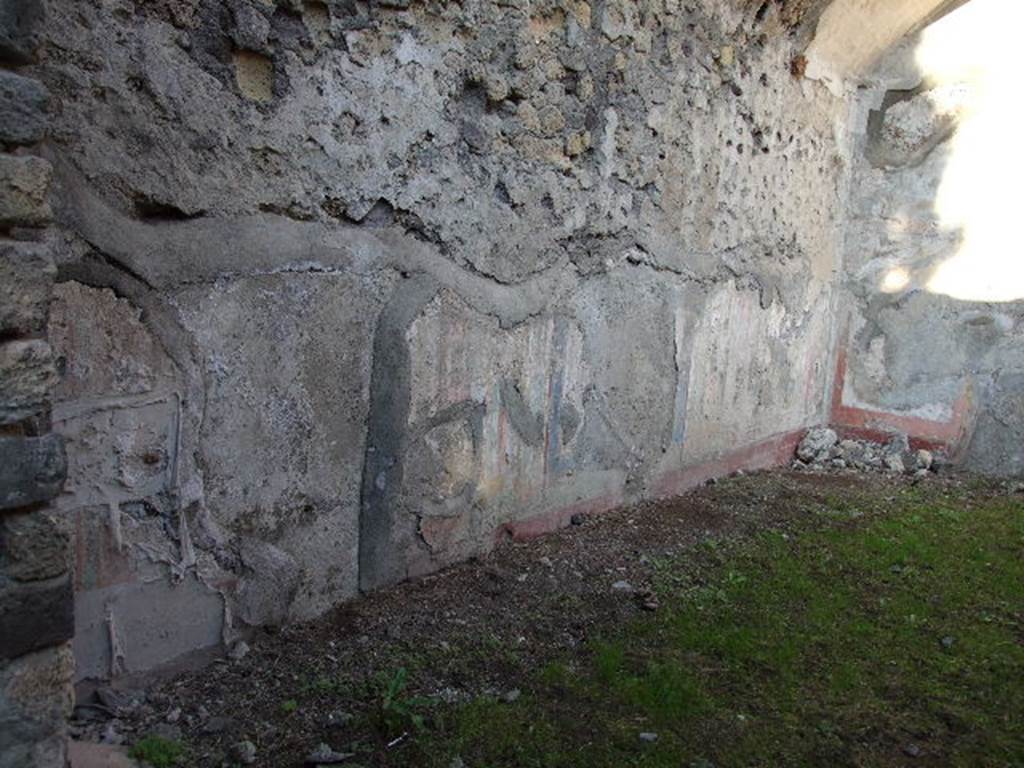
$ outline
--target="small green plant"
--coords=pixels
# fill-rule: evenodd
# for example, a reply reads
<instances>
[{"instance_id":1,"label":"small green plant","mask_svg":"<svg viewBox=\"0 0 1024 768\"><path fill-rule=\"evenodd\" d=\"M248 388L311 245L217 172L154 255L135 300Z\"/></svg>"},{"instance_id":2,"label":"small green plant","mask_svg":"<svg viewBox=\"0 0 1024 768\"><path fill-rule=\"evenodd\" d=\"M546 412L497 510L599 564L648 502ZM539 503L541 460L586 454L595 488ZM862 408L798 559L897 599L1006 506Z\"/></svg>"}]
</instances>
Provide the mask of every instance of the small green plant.
<instances>
[{"instance_id":1,"label":"small green plant","mask_svg":"<svg viewBox=\"0 0 1024 768\"><path fill-rule=\"evenodd\" d=\"M281 702L281 709L283 713L289 714L294 713L298 708L298 702L294 699L289 699Z\"/></svg>"},{"instance_id":2,"label":"small green plant","mask_svg":"<svg viewBox=\"0 0 1024 768\"><path fill-rule=\"evenodd\" d=\"M406 695L407 679L407 671L403 666L389 676L382 674L378 675L375 681L378 701L377 716L380 731L386 737L413 729L421 732L425 727L425 722L420 710L427 704L425 699Z\"/></svg>"},{"instance_id":3,"label":"small green plant","mask_svg":"<svg viewBox=\"0 0 1024 768\"><path fill-rule=\"evenodd\" d=\"M156 735L148 735L138 741L130 751L130 756L155 768L171 768L176 765L183 756L185 751L183 745L178 742L166 739Z\"/></svg>"},{"instance_id":4,"label":"small green plant","mask_svg":"<svg viewBox=\"0 0 1024 768\"><path fill-rule=\"evenodd\" d=\"M336 679L323 675L319 675L305 686L302 692L317 694L336 694L341 693L344 689L344 685L341 680Z\"/></svg>"}]
</instances>

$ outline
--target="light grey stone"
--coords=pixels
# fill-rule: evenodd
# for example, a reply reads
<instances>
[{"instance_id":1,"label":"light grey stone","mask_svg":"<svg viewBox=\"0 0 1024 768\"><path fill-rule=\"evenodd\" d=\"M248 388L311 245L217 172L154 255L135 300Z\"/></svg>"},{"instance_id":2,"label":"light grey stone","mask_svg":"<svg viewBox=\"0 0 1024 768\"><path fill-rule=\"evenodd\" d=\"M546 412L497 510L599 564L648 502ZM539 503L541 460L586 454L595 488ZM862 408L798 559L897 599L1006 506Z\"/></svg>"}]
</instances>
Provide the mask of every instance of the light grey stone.
<instances>
[{"instance_id":1,"label":"light grey stone","mask_svg":"<svg viewBox=\"0 0 1024 768\"><path fill-rule=\"evenodd\" d=\"M45 17L45 4L40 0L0 0L0 61L18 65L32 63L37 42L36 36Z\"/></svg>"},{"instance_id":2,"label":"light grey stone","mask_svg":"<svg viewBox=\"0 0 1024 768\"><path fill-rule=\"evenodd\" d=\"M838 436L835 431L827 427L816 427L808 431L801 441L797 449L797 457L806 462L814 462L823 461L828 458L829 450L838 443Z\"/></svg>"},{"instance_id":3,"label":"light grey stone","mask_svg":"<svg viewBox=\"0 0 1024 768\"><path fill-rule=\"evenodd\" d=\"M0 155L0 227L37 227L45 225L51 220L52 212L48 198L52 175L52 168L49 162L41 158L29 156Z\"/></svg>"},{"instance_id":4,"label":"light grey stone","mask_svg":"<svg viewBox=\"0 0 1024 768\"><path fill-rule=\"evenodd\" d=\"M0 333L7 335L37 333L45 329L51 293L56 271L51 254L46 246L27 242L0 242Z\"/></svg>"},{"instance_id":5,"label":"light grey stone","mask_svg":"<svg viewBox=\"0 0 1024 768\"><path fill-rule=\"evenodd\" d=\"M46 110L49 99L48 91L39 81L10 72L0 70L0 144L17 145L28 145L41 141L45 135L46 123Z\"/></svg>"},{"instance_id":6,"label":"light grey stone","mask_svg":"<svg viewBox=\"0 0 1024 768\"><path fill-rule=\"evenodd\" d=\"M58 434L40 437L0 436L0 510L16 509L51 500L61 491L66 477L67 463L63 440ZM14 573L23 573L27 580L38 569L49 572L55 565L53 551L37 538L46 527L42 520L18 522L14 520L9 523L12 540L5 546L11 548L13 558L25 561L14 569Z\"/></svg>"}]
</instances>

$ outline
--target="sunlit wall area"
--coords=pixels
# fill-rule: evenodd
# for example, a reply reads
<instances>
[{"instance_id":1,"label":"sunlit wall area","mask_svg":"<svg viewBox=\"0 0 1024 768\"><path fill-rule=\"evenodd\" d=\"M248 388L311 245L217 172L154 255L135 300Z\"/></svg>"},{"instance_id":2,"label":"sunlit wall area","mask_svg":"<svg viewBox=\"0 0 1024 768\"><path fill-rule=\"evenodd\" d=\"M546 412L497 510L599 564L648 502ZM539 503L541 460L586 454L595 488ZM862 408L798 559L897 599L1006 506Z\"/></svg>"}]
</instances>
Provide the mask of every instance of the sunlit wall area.
<instances>
[{"instance_id":1,"label":"sunlit wall area","mask_svg":"<svg viewBox=\"0 0 1024 768\"><path fill-rule=\"evenodd\" d=\"M1021 124L1021 48L1015 39L1024 21L1024 4L1002 0L971 0L890 50L861 81L853 121L856 138L851 159L851 188L844 254L849 311L844 403L944 425L964 420L962 447L966 463L1008 473L1024 470L1024 465L1024 340L1024 249L1021 244L1019 183L1024 171L1024 155L1015 139Z\"/></svg>"},{"instance_id":2,"label":"sunlit wall area","mask_svg":"<svg viewBox=\"0 0 1024 768\"><path fill-rule=\"evenodd\" d=\"M1024 176L1024 154L1020 148L1021 119L1024 114L1024 101L1020 97L1024 65L1019 36L1024 20L1024 3L1001 0L975 0L924 31L915 58L925 76L945 86L940 94L952 94L951 104L936 104L936 111L947 110L955 114L957 123L935 200L935 211L942 228L960 232L960 243L954 254L936 267L926 285L928 290L968 301L1011 301L1024 298L1024 241L1021 237L1021 180Z\"/></svg>"}]
</instances>

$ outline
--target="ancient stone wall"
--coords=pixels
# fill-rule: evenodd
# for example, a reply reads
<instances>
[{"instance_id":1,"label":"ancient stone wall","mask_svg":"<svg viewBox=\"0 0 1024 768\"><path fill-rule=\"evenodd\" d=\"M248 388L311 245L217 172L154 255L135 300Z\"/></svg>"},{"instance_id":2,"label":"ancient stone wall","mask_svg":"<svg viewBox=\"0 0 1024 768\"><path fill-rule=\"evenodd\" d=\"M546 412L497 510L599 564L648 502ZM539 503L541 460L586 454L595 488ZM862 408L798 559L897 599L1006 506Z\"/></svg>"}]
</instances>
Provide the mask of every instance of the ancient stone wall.
<instances>
[{"instance_id":1,"label":"ancient stone wall","mask_svg":"<svg viewBox=\"0 0 1024 768\"><path fill-rule=\"evenodd\" d=\"M52 127L46 155L54 170L58 265L48 336L64 374L54 393L53 424L68 444L69 483L56 504L73 545L78 676L101 677L154 668L194 648L233 641L243 627L311 617L357 593L485 551L503 537L529 535L619 503L676 492L710 475L783 461L803 427L826 420L831 382L841 203L846 190L845 103L793 67L817 2L698 1L382 2L51 0L46 45L33 73L51 92Z\"/></svg>"},{"instance_id":2,"label":"ancient stone wall","mask_svg":"<svg viewBox=\"0 0 1024 768\"><path fill-rule=\"evenodd\" d=\"M1018 474L1024 471L1024 261L1013 226L1016 213L1012 188L1024 165L1014 154L1005 152L1022 111L1004 96L1014 89L1018 67L1011 29L1024 15L1019 6L993 0L974 0L906 41L885 55L860 89L852 127L855 142L852 189L846 236L845 259L850 312L846 318L833 421L862 430L901 429L922 443L933 443L956 452L967 467L989 473Z\"/></svg>"},{"instance_id":3,"label":"ancient stone wall","mask_svg":"<svg viewBox=\"0 0 1024 768\"><path fill-rule=\"evenodd\" d=\"M65 764L65 720L70 713L73 664L69 641L74 629L72 588L67 536L62 533L52 500L61 492L67 468L62 438L52 430L51 411L52 393L58 379L57 361L46 338L50 296L57 273L54 263L49 196L51 165L37 153L47 131L48 90L24 68L33 61L44 16L36 2L0 2L0 766L14 768L62 768Z\"/></svg>"}]
</instances>

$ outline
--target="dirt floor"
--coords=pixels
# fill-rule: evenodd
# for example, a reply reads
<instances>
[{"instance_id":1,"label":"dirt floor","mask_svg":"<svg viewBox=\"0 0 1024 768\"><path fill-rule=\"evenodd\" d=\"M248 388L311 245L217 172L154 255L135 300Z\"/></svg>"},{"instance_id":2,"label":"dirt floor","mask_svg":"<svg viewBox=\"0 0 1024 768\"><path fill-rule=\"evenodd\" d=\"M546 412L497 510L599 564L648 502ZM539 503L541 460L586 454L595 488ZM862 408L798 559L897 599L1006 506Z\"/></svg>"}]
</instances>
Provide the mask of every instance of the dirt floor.
<instances>
[{"instance_id":1,"label":"dirt floor","mask_svg":"<svg viewBox=\"0 0 1024 768\"><path fill-rule=\"evenodd\" d=\"M587 765L564 756L545 758L484 750L475 760L465 738L465 711L479 701L519 708L549 682L553 669L572 670L592 662L597 642L667 613L665 603L678 590L718 583L731 552L749 551L770 530L784 543L816 531L858 526L887 515L912 496L917 504L953 499L964 509L994 499L1024 500L1016 485L954 476L897 477L849 472L817 473L784 471L752 474L723 480L669 501L642 504L582 520L568 529L530 542L504 544L487 557L357 600L314 622L256 633L239 659L223 658L199 671L185 673L142 691L102 691L99 700L77 709L73 730L81 739L140 744L153 765L298 767L314 758L349 766ZM702 759L672 763L638 753L621 761L622 765L725 765ZM584 694L557 685L548 687L546 707L573 706L549 699ZM640 741L658 739L638 717ZM569 722L588 719L587 710L569 713ZM896 745L912 760L916 746ZM870 764L853 758L832 764Z\"/></svg>"}]
</instances>

